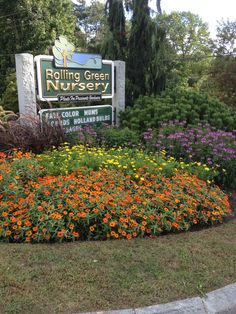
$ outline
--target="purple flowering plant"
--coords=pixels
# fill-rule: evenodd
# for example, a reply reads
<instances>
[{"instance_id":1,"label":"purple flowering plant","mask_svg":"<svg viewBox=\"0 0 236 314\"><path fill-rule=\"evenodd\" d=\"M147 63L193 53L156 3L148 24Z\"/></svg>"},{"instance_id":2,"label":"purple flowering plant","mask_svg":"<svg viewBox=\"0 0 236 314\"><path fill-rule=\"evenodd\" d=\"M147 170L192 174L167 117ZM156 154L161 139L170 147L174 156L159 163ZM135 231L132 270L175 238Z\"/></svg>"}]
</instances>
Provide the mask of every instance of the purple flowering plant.
<instances>
[{"instance_id":1,"label":"purple flowering plant","mask_svg":"<svg viewBox=\"0 0 236 314\"><path fill-rule=\"evenodd\" d=\"M164 150L168 152L168 154L178 159L182 159L188 162L196 161L211 167L217 167L220 172L220 175L217 180L219 183L232 186L236 186L236 130L229 132L218 130L208 124L199 124L196 126L187 126L186 121L179 121L175 120L162 124L158 134L154 136L154 132L150 129L143 134L143 140L147 143L146 147L151 147L158 151Z\"/></svg>"}]
</instances>

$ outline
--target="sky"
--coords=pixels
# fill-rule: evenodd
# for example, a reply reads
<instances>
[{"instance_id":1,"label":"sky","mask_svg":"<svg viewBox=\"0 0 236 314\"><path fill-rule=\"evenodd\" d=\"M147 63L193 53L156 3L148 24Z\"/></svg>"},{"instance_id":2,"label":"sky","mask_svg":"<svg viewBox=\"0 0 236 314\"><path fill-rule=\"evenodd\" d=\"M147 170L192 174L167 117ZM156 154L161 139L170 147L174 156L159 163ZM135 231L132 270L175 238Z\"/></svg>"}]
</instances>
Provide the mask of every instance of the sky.
<instances>
[{"instance_id":1,"label":"sky","mask_svg":"<svg viewBox=\"0 0 236 314\"><path fill-rule=\"evenodd\" d=\"M161 6L162 10L169 14L172 11L189 11L195 14L198 14L203 21L208 23L209 27L212 37L214 37L216 33L217 20L220 21L223 19L225 20L229 19L231 21L236 21L236 0L222 0L224 1L218 0L161 0ZM156 0L150 0L150 7L156 11Z\"/></svg>"}]
</instances>

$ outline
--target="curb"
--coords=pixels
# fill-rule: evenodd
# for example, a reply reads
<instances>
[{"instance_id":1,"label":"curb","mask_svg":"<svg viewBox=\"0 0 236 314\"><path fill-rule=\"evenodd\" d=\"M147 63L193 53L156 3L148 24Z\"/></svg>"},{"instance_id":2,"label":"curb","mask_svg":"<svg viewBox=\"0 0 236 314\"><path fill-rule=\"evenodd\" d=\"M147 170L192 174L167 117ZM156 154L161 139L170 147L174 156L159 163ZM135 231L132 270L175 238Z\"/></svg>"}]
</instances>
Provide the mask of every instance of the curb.
<instances>
[{"instance_id":1,"label":"curb","mask_svg":"<svg viewBox=\"0 0 236 314\"><path fill-rule=\"evenodd\" d=\"M236 283L225 286L224 288L218 289L206 294L206 296L201 298L199 297L185 299L164 304L155 305L141 308L110 311L86 312L76 314L236 314Z\"/></svg>"}]
</instances>

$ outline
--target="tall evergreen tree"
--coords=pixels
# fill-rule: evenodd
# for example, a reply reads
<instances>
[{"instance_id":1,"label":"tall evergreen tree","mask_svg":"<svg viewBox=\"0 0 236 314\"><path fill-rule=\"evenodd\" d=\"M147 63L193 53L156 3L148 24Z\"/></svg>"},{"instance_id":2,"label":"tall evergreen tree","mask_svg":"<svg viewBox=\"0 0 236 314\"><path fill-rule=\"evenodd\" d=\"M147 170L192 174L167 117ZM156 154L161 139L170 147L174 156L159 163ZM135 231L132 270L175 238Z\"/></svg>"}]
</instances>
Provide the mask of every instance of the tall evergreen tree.
<instances>
[{"instance_id":1,"label":"tall evergreen tree","mask_svg":"<svg viewBox=\"0 0 236 314\"><path fill-rule=\"evenodd\" d=\"M133 14L131 22L132 23L130 36L128 44L127 72L128 81L127 84L127 93L128 101L132 101L133 99L137 98L139 94L145 95L146 89L146 75L150 62L151 32L152 28L150 15L148 4L148 0L133 0Z\"/></svg>"},{"instance_id":2,"label":"tall evergreen tree","mask_svg":"<svg viewBox=\"0 0 236 314\"><path fill-rule=\"evenodd\" d=\"M132 6L133 12L131 30L128 46L127 71L127 94L128 104L132 103L134 99L141 95L147 95L156 94L165 88L165 75L166 67L164 64L165 36L165 31L159 27L159 26L150 16L150 10L148 4L148 0L133 0L133 4Z\"/></svg>"},{"instance_id":3,"label":"tall evergreen tree","mask_svg":"<svg viewBox=\"0 0 236 314\"><path fill-rule=\"evenodd\" d=\"M104 44L103 45L102 50L104 57L115 60L124 60L125 58L126 41L125 20L124 8L122 0L107 0L105 8L108 17L108 21L109 31L104 40Z\"/></svg>"}]
</instances>

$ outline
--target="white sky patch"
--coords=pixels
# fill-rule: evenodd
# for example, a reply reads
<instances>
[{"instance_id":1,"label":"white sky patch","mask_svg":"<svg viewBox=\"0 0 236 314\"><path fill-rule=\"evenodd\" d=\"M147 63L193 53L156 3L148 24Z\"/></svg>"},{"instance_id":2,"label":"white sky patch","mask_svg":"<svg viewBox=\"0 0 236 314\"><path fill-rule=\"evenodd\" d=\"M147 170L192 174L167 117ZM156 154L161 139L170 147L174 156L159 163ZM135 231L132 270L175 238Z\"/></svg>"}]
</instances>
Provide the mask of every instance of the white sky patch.
<instances>
[{"instance_id":1,"label":"white sky patch","mask_svg":"<svg viewBox=\"0 0 236 314\"><path fill-rule=\"evenodd\" d=\"M203 21L208 23L210 32L213 37L216 32L217 21L225 20L229 19L231 21L236 21L236 0L226 0L222 1L218 0L161 0L161 6L162 10L169 14L173 11L189 11L195 14L198 14ZM156 11L156 0L150 0L150 7Z\"/></svg>"}]
</instances>

